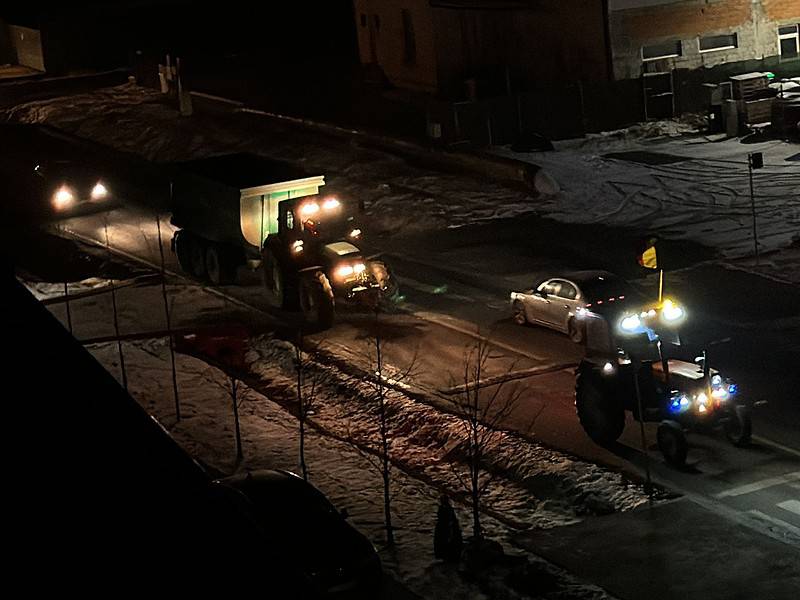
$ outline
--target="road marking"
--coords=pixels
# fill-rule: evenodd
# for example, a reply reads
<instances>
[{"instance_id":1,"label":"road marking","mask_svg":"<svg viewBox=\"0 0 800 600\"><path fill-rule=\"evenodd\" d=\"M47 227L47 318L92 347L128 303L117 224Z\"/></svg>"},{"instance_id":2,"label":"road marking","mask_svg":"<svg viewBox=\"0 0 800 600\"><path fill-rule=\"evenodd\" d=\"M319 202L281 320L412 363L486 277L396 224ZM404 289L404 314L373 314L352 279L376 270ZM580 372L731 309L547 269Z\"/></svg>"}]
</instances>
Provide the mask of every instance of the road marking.
<instances>
[{"instance_id":1,"label":"road marking","mask_svg":"<svg viewBox=\"0 0 800 600\"><path fill-rule=\"evenodd\" d=\"M436 295L445 297L451 300L458 300L464 302L473 303L477 301L473 298L448 291L448 285L438 286L424 283L404 276L401 281L402 283L402 287L407 287L424 293L430 295Z\"/></svg>"},{"instance_id":2,"label":"road marking","mask_svg":"<svg viewBox=\"0 0 800 600\"><path fill-rule=\"evenodd\" d=\"M767 445L780 450L787 453L800 457L800 450L795 449L759 436L753 434L752 439L760 444Z\"/></svg>"},{"instance_id":3,"label":"road marking","mask_svg":"<svg viewBox=\"0 0 800 600\"><path fill-rule=\"evenodd\" d=\"M480 382L480 387L484 388L495 385L500 385L507 382L531 377L552 372L576 367L578 363L550 363L528 369L518 370L505 373L501 375L483 378ZM471 382L467 384L462 384L447 388L440 388L438 392L448 395L466 392L475 388L475 382Z\"/></svg>"},{"instance_id":4,"label":"road marking","mask_svg":"<svg viewBox=\"0 0 800 600\"><path fill-rule=\"evenodd\" d=\"M777 506L783 509L793 513L800 516L800 500L788 500L777 504Z\"/></svg>"},{"instance_id":5,"label":"road marking","mask_svg":"<svg viewBox=\"0 0 800 600\"><path fill-rule=\"evenodd\" d=\"M754 509L748 511L748 514L759 519L767 522L783 530L780 534L781 535L788 540L796 538L792 543L797 544L800 540L800 528L782 520L770 516L760 511Z\"/></svg>"},{"instance_id":6,"label":"road marking","mask_svg":"<svg viewBox=\"0 0 800 600\"><path fill-rule=\"evenodd\" d=\"M741 486L729 489L715 495L714 498L735 497L755 492L766 488L784 484L800 479L800 471L786 474L781 476L769 478Z\"/></svg>"}]
</instances>

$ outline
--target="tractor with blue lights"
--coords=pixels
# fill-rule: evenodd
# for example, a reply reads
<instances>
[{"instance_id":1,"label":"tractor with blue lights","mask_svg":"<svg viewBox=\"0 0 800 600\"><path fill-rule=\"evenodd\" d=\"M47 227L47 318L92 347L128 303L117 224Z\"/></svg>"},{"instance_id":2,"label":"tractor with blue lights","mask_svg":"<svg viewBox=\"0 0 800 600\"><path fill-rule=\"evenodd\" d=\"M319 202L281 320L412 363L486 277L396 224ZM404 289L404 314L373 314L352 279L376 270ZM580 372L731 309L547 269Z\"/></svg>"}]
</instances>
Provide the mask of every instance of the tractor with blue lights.
<instances>
[{"instance_id":1,"label":"tractor with blue lights","mask_svg":"<svg viewBox=\"0 0 800 600\"><path fill-rule=\"evenodd\" d=\"M615 312L588 311L582 315L586 333L586 356L579 365L576 375L575 404L582 427L597 444L611 446L623 432L628 410L641 423L658 422L657 439L659 448L668 462L682 466L687 459L688 446L686 432L711 432L720 428L734 445L743 446L750 442L752 432L751 415L753 403L741 394L737 384L712 367L704 350L686 357L686 349L681 346L678 330L687 317L685 308L671 298L660 298L658 302L646 303L633 309L627 307Z\"/></svg>"}]
</instances>

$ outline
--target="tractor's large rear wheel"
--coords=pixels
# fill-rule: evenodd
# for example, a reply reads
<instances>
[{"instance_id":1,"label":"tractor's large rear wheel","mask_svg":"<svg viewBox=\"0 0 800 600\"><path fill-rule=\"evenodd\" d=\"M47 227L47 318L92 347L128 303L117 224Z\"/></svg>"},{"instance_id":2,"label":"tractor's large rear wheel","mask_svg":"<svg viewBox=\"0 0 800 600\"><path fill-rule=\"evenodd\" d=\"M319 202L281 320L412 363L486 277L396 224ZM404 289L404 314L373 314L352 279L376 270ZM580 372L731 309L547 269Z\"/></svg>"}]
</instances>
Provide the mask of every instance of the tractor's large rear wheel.
<instances>
[{"instance_id":1,"label":"tractor's large rear wheel","mask_svg":"<svg viewBox=\"0 0 800 600\"><path fill-rule=\"evenodd\" d=\"M329 329L334 323L334 302L332 290L325 274L320 271L304 273L299 282L299 305L305 321L310 326L319 330Z\"/></svg>"},{"instance_id":2,"label":"tractor's large rear wheel","mask_svg":"<svg viewBox=\"0 0 800 600\"><path fill-rule=\"evenodd\" d=\"M575 402L579 421L589 437L599 445L608 446L617 440L623 431L625 424L625 413L624 408L616 398L615 387L612 381L601 374L600 370L593 367L589 362L585 362L580 365L577 373Z\"/></svg>"},{"instance_id":3,"label":"tractor's large rear wheel","mask_svg":"<svg viewBox=\"0 0 800 600\"><path fill-rule=\"evenodd\" d=\"M261 268L266 300L269 305L275 308L290 308L291 301L287 294L286 283L286 277L276 256L266 246L262 251L262 264Z\"/></svg>"}]
</instances>

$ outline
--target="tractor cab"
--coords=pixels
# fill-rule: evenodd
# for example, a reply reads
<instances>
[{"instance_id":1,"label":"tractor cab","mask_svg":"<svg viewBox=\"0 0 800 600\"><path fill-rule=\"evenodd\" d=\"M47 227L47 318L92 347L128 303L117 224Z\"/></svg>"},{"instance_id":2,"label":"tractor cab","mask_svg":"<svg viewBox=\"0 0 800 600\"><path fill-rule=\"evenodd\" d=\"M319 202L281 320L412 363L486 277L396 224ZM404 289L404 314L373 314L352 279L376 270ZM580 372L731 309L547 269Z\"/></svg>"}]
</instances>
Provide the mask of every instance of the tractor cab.
<instances>
[{"instance_id":1,"label":"tractor cab","mask_svg":"<svg viewBox=\"0 0 800 600\"><path fill-rule=\"evenodd\" d=\"M286 199L278 203L279 235L285 238L291 237L307 243L315 242L324 244L335 240L348 240L355 242L361 238L361 230L355 225L355 218L351 215L346 215L345 208L341 201L332 196L325 196L316 195L299 198Z\"/></svg>"}]
</instances>

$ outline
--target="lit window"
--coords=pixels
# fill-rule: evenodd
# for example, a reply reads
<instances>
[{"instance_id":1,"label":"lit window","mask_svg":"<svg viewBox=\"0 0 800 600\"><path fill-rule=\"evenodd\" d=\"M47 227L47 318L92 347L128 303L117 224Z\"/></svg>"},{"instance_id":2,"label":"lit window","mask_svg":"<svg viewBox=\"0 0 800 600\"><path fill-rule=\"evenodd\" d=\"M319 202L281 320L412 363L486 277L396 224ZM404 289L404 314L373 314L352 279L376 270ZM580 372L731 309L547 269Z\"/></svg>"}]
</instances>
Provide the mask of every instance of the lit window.
<instances>
[{"instance_id":1,"label":"lit window","mask_svg":"<svg viewBox=\"0 0 800 600\"><path fill-rule=\"evenodd\" d=\"M708 36L699 37L699 48L700 52L708 52L736 48L738 47L738 40L736 33Z\"/></svg>"},{"instance_id":2,"label":"lit window","mask_svg":"<svg viewBox=\"0 0 800 600\"><path fill-rule=\"evenodd\" d=\"M800 54L800 35L797 24L787 26L779 27L778 31L779 51L781 60L792 59L796 59Z\"/></svg>"},{"instance_id":3,"label":"lit window","mask_svg":"<svg viewBox=\"0 0 800 600\"><path fill-rule=\"evenodd\" d=\"M678 57L682 55L682 44L680 40L675 40L671 41L665 42L659 44L651 45L642 47L642 59L645 61L674 57Z\"/></svg>"}]
</instances>

